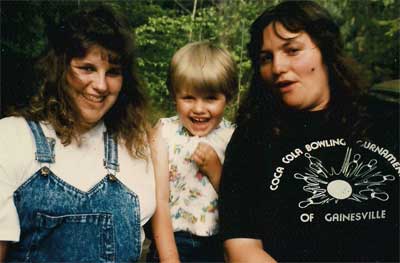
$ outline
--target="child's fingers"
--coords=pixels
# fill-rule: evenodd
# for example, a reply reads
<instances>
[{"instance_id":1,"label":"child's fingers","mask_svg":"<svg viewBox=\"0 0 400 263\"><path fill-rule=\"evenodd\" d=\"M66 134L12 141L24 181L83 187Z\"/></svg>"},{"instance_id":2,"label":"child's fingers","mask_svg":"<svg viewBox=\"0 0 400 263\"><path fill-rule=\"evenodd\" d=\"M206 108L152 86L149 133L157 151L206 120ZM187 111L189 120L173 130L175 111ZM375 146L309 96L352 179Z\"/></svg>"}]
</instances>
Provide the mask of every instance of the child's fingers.
<instances>
[{"instance_id":1,"label":"child's fingers","mask_svg":"<svg viewBox=\"0 0 400 263\"><path fill-rule=\"evenodd\" d=\"M203 142L199 142L195 150L192 155L191 159L196 162L196 164L200 167L204 166L208 161L211 157L211 160L215 155L216 157L215 149L214 151L213 147L208 144Z\"/></svg>"},{"instance_id":2,"label":"child's fingers","mask_svg":"<svg viewBox=\"0 0 400 263\"><path fill-rule=\"evenodd\" d=\"M202 142L200 142L196 147L195 152L194 150L193 155L196 154L201 156L202 157L206 156L205 155L206 150L208 145Z\"/></svg>"},{"instance_id":3,"label":"child's fingers","mask_svg":"<svg viewBox=\"0 0 400 263\"><path fill-rule=\"evenodd\" d=\"M202 142L200 142L196 148L195 152L196 152L201 155L206 159L207 157L211 155L215 152L213 148L213 147L206 143Z\"/></svg>"},{"instance_id":4,"label":"child's fingers","mask_svg":"<svg viewBox=\"0 0 400 263\"><path fill-rule=\"evenodd\" d=\"M204 153L212 149L212 147L208 144L204 142L199 142L196 149Z\"/></svg>"},{"instance_id":5,"label":"child's fingers","mask_svg":"<svg viewBox=\"0 0 400 263\"><path fill-rule=\"evenodd\" d=\"M197 151L195 151L192 155L191 159L199 166L205 165L204 164L205 160L203 155Z\"/></svg>"}]
</instances>

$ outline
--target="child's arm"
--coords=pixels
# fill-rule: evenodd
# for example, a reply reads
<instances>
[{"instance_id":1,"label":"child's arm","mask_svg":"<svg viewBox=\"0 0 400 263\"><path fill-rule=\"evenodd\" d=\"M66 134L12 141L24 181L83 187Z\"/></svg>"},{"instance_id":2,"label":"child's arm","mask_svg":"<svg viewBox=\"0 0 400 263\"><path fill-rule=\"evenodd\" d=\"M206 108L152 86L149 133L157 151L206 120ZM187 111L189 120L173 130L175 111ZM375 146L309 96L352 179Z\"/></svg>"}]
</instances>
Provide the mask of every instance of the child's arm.
<instances>
[{"instance_id":1,"label":"child's arm","mask_svg":"<svg viewBox=\"0 0 400 263\"><path fill-rule=\"evenodd\" d=\"M167 145L161 134L162 123L159 122L154 129L151 135L150 140L155 173L156 189L156 199L157 205L155 213L152 219L152 227L154 240L159 256L161 262L179 262L179 257L173 233L172 223L170 217L169 198L170 192L169 183L168 160L168 152Z\"/></svg>"},{"instance_id":2,"label":"child's arm","mask_svg":"<svg viewBox=\"0 0 400 263\"><path fill-rule=\"evenodd\" d=\"M218 156L213 147L206 143L200 142L192 155L192 159L198 166L201 172L205 174L209 178L210 182L216 191L217 193L219 190L219 186L221 175L222 169L222 165L220 160Z\"/></svg>"}]
</instances>

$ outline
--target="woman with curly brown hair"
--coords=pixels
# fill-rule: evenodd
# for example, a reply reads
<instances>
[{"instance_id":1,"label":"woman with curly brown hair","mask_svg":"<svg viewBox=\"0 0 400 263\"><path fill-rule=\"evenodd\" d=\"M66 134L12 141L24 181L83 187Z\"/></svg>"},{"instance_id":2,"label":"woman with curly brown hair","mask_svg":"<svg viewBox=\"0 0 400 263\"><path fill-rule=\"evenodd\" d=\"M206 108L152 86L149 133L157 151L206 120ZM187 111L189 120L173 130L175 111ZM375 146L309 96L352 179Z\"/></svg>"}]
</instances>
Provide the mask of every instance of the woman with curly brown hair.
<instances>
[{"instance_id":1,"label":"woman with curly brown hair","mask_svg":"<svg viewBox=\"0 0 400 263\"><path fill-rule=\"evenodd\" d=\"M237 118L238 125L227 148L220 189L220 223L228 258L231 262L245 262L306 261L311 262L336 261L399 261L399 177L400 171L398 133L398 106L392 113L384 112L377 104L365 103L360 76L344 54L339 29L327 11L312 1L285 1L267 10L251 25L251 38L247 50L252 61L253 77L247 96L241 104Z\"/></svg>"},{"instance_id":2,"label":"woman with curly brown hair","mask_svg":"<svg viewBox=\"0 0 400 263\"><path fill-rule=\"evenodd\" d=\"M14 112L13 116L0 120L0 242L1 246L0 260L13 261L68 262L95 262L104 261L133 262L138 260L144 238L143 225L153 214L155 207L155 195L153 171L146 133L145 115L147 104L135 71L135 54L133 36L126 20L107 7L101 5L94 8L79 10L62 20L60 24L49 31L49 47L46 53L38 62L39 73L42 79L38 94L32 98L29 107Z\"/></svg>"}]
</instances>

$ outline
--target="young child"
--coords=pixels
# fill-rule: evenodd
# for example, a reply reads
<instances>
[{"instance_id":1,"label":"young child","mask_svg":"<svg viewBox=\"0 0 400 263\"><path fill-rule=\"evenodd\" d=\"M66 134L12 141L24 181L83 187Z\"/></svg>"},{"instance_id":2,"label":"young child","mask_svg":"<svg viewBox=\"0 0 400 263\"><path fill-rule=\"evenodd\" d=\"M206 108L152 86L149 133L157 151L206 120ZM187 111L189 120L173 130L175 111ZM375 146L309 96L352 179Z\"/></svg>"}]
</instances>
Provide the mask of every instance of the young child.
<instances>
[{"instance_id":1,"label":"young child","mask_svg":"<svg viewBox=\"0 0 400 263\"><path fill-rule=\"evenodd\" d=\"M175 102L178 115L170 118L161 118L155 128L152 141L154 151L154 160L157 188L157 209L152 221L153 234L154 238L147 258L149 262L159 261L164 262L183 262L194 261L201 262L224 261L222 244L218 236L218 214L217 207L219 183L226 145L229 141L234 129L233 125L223 118L225 106L237 95L237 77L235 63L226 51L207 42L196 42L187 45L176 52L171 61L167 84L169 91Z\"/></svg>"}]
</instances>

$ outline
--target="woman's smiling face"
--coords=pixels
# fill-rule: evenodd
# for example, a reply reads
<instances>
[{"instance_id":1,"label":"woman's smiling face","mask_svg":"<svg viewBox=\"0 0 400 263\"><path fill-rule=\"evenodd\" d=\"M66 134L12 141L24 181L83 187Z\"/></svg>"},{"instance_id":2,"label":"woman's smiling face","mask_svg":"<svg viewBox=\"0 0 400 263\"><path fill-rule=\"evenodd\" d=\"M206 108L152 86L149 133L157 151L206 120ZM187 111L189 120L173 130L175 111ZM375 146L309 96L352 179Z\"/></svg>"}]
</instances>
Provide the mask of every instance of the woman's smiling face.
<instances>
[{"instance_id":1,"label":"woman's smiling face","mask_svg":"<svg viewBox=\"0 0 400 263\"><path fill-rule=\"evenodd\" d=\"M78 118L77 123L78 131L83 132L89 129L98 123L116 102L123 83L123 78L120 65L112 64L109 60L109 52L100 46L94 45L88 49L87 54L82 58L72 58L66 74L67 89L67 93Z\"/></svg>"},{"instance_id":2,"label":"woman's smiling face","mask_svg":"<svg viewBox=\"0 0 400 263\"><path fill-rule=\"evenodd\" d=\"M288 31L280 22L271 23L263 30L263 44L260 53L260 73L262 78L269 88L273 88L273 93L277 95L285 106L291 109L312 111L321 110L327 107L330 97L329 80L326 66L323 62L322 55L319 49L306 32L302 31L295 33Z\"/></svg>"}]
</instances>

